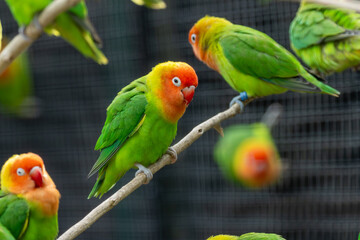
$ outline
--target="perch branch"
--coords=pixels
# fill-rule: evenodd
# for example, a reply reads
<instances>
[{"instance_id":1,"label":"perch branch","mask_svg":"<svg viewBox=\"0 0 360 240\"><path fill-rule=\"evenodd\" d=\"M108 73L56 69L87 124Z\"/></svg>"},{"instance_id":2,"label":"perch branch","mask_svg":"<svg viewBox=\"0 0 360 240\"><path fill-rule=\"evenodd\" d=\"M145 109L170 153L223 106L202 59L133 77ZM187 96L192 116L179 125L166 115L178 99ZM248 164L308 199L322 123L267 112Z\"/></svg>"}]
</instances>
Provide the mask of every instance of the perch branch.
<instances>
[{"instance_id":1,"label":"perch branch","mask_svg":"<svg viewBox=\"0 0 360 240\"><path fill-rule=\"evenodd\" d=\"M58 240L70 240L75 238L78 236L88 228L107 212L128 196L138 188L145 183L146 177L144 173L141 173L134 177L130 182L125 185L119 190L87 214L84 218L74 225L59 237ZM203 133L219 125L222 121L235 116L235 115L240 113L240 108L238 104L234 104L234 105L225 111L221 112L209 119L195 127L195 128L176 144L173 147L178 154L188 148L191 144L203 135ZM171 164L171 158L169 154L164 154L156 163L152 164L149 168L153 174L154 174L162 168L167 165ZM252 99L244 103L245 105L252 101Z\"/></svg>"},{"instance_id":2,"label":"perch branch","mask_svg":"<svg viewBox=\"0 0 360 240\"><path fill-rule=\"evenodd\" d=\"M318 3L318 4L327 5L332 7L348 9L360 12L360 2L355 0L314 0L307 0L307 2ZM301 0L279 0L277 1L288 2L301 2Z\"/></svg>"},{"instance_id":3,"label":"perch branch","mask_svg":"<svg viewBox=\"0 0 360 240\"><path fill-rule=\"evenodd\" d=\"M0 74L10 65L12 61L24 51L35 41L39 38L43 31L42 29L37 26L33 21L25 28L24 33L27 37L27 38L20 34L14 37L10 43L6 46L0 54ZM61 13L66 11L80 2L82 0L55 0L45 8L38 17L38 21L41 27L44 28L52 23L56 18Z\"/></svg>"}]
</instances>

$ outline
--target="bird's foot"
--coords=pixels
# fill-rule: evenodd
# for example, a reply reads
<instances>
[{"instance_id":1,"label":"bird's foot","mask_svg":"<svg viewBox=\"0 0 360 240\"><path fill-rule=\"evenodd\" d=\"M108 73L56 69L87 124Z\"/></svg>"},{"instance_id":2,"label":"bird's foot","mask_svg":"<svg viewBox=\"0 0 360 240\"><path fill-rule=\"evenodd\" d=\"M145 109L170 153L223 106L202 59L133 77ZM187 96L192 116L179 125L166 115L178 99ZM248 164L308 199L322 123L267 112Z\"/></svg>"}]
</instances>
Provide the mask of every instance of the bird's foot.
<instances>
[{"instance_id":1,"label":"bird's foot","mask_svg":"<svg viewBox=\"0 0 360 240\"><path fill-rule=\"evenodd\" d=\"M241 92L239 95L239 96L234 97L231 101L229 105L230 108L233 104L238 103L240 106L240 112L242 112L244 108L243 100L244 101L246 101L248 98L248 96L246 92Z\"/></svg>"},{"instance_id":2,"label":"bird's foot","mask_svg":"<svg viewBox=\"0 0 360 240\"><path fill-rule=\"evenodd\" d=\"M171 164L174 164L177 160L178 157L177 154L176 150L172 147L169 147L166 152L168 154L172 157Z\"/></svg>"},{"instance_id":3,"label":"bird's foot","mask_svg":"<svg viewBox=\"0 0 360 240\"><path fill-rule=\"evenodd\" d=\"M152 174L151 170L138 163L136 163L135 166L138 167L139 170L135 173L135 177L136 176L141 173L144 173L145 174L147 178L145 184L148 184L151 180L153 178L153 174Z\"/></svg>"},{"instance_id":4,"label":"bird's foot","mask_svg":"<svg viewBox=\"0 0 360 240\"><path fill-rule=\"evenodd\" d=\"M27 41L31 41L30 37L27 36L25 32L26 27L27 26L23 25L21 26L20 26L18 31L21 36Z\"/></svg>"},{"instance_id":5,"label":"bird's foot","mask_svg":"<svg viewBox=\"0 0 360 240\"><path fill-rule=\"evenodd\" d=\"M32 41L32 39L28 36L27 36L25 32L26 27L27 26L24 25L20 26L19 30L19 34L27 41ZM43 28L39 22L38 18L39 16L40 15L36 14L33 19L32 22L36 29L39 29L37 30L43 31Z\"/></svg>"},{"instance_id":6,"label":"bird's foot","mask_svg":"<svg viewBox=\"0 0 360 240\"><path fill-rule=\"evenodd\" d=\"M39 14L36 14L33 19L32 22L37 29L41 31L43 31L43 28L39 21Z\"/></svg>"}]
</instances>

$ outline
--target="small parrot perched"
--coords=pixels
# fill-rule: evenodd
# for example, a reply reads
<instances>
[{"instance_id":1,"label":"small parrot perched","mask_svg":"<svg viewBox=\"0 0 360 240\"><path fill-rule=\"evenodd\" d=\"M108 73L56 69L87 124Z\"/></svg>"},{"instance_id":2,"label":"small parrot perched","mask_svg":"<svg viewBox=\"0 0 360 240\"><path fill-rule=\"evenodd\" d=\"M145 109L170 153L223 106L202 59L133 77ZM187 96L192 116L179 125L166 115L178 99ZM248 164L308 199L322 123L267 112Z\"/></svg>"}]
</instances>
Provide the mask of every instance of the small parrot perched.
<instances>
[{"instance_id":1,"label":"small parrot perched","mask_svg":"<svg viewBox=\"0 0 360 240\"><path fill-rule=\"evenodd\" d=\"M151 179L151 171L141 165L148 166L153 163L164 154L175 137L177 130L177 122L181 118L194 95L195 89L198 84L198 78L193 68L188 64L181 62L167 62L156 65L149 74L132 82L121 90L107 109L107 117L101 134L95 146L95 150L101 150L100 155L90 172L89 177L99 170L97 181L88 197L100 197L115 185L115 184L125 173L135 165L147 175L148 180ZM170 149L170 154L175 155Z\"/></svg>"},{"instance_id":2,"label":"small parrot perched","mask_svg":"<svg viewBox=\"0 0 360 240\"><path fill-rule=\"evenodd\" d=\"M238 125L227 128L224 133L224 137L219 140L214 149L214 157L223 173L226 177L247 187L252 188L258 188L265 187L274 183L280 178L282 168L282 164L276 147L272 138L270 130L266 124L260 122L260 123Z\"/></svg>"},{"instance_id":3,"label":"small parrot perched","mask_svg":"<svg viewBox=\"0 0 360 240\"><path fill-rule=\"evenodd\" d=\"M4 113L9 113L22 118L33 118L37 117L40 113L40 101L34 96L33 81L30 69L29 59L26 53L22 53L21 55L14 60L4 72L0 74L0 107ZM7 39L3 38L3 44L4 48L7 44Z\"/></svg>"},{"instance_id":4,"label":"small parrot perched","mask_svg":"<svg viewBox=\"0 0 360 240\"><path fill-rule=\"evenodd\" d=\"M133 2L138 5L148 7L146 8L159 9L165 9L166 7L166 3L162 0L130 0Z\"/></svg>"},{"instance_id":5,"label":"small parrot perched","mask_svg":"<svg viewBox=\"0 0 360 240\"><path fill-rule=\"evenodd\" d=\"M261 97L270 95L283 93L289 90L300 92L322 93L337 96L340 94L338 91L323 83L321 79L307 71L293 55L267 35L254 29L239 25L236 25L223 18L205 16L196 23L189 32L189 41L197 58L205 63L211 68L219 72L231 87L236 91L241 92L240 96L234 98L230 104L237 102L242 106L242 104L239 100L243 101L251 97Z\"/></svg>"},{"instance_id":6,"label":"small parrot perched","mask_svg":"<svg viewBox=\"0 0 360 240\"><path fill-rule=\"evenodd\" d=\"M27 154L15 155L6 161L1 170L0 212L0 240L13 240L17 239L26 240L54 240L58 233L58 218L57 214L59 204L60 194L51 178L46 171L43 161L37 154L31 153L25 153Z\"/></svg>"},{"instance_id":7,"label":"small parrot perched","mask_svg":"<svg viewBox=\"0 0 360 240\"><path fill-rule=\"evenodd\" d=\"M326 75L336 72L341 72L348 68L359 67L360 63L360 14L351 9L340 9L324 5L311 3L306 0L302 0L300 7L295 18L291 23L289 32L290 34L291 46L295 53L308 65L317 72Z\"/></svg>"},{"instance_id":8,"label":"small parrot perched","mask_svg":"<svg viewBox=\"0 0 360 240\"><path fill-rule=\"evenodd\" d=\"M60 36L72 45L86 57L91 58L99 64L107 64L108 60L104 55L99 48L103 44L95 29L88 18L88 12L84 0L79 3L66 12L62 13L56 18L54 23L44 29L47 34L56 36ZM34 17L35 22L40 27L37 20L37 15L54 0L5 0L9 7L15 19L21 28L20 29L23 33L23 27L28 25Z\"/></svg>"},{"instance_id":9,"label":"small parrot perched","mask_svg":"<svg viewBox=\"0 0 360 240\"><path fill-rule=\"evenodd\" d=\"M208 240L287 240L283 238L280 235L268 233L257 233L251 232L253 233L247 233L240 236L222 235L213 236L207 239Z\"/></svg>"}]
</instances>

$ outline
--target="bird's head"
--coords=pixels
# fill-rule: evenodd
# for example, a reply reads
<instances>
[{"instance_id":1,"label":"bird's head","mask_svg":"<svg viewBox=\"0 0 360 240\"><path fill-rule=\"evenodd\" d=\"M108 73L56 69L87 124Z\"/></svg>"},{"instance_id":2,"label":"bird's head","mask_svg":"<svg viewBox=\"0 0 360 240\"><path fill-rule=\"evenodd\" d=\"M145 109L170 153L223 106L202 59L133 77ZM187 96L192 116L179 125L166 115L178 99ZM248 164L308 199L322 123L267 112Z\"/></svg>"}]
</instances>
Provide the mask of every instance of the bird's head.
<instances>
[{"instance_id":1,"label":"bird's head","mask_svg":"<svg viewBox=\"0 0 360 240\"><path fill-rule=\"evenodd\" d=\"M47 174L42 158L36 154L32 153L25 153L27 154L14 155L6 161L2 168L1 173L1 188L3 191L15 194L23 194L35 189L44 187L50 182L52 183L51 177Z\"/></svg>"},{"instance_id":2,"label":"bird's head","mask_svg":"<svg viewBox=\"0 0 360 240\"><path fill-rule=\"evenodd\" d=\"M198 85L198 79L194 69L186 63L182 62L169 62L171 61L159 64L148 74L147 83L149 85L150 91L155 97L155 101L157 105L162 112L165 118L172 122L176 122L183 114L186 108L192 100L195 92L195 89Z\"/></svg>"},{"instance_id":3,"label":"bird's head","mask_svg":"<svg viewBox=\"0 0 360 240\"><path fill-rule=\"evenodd\" d=\"M278 157L277 153L273 146L261 141L254 139L250 139L239 148L239 151L235 154L233 163L235 176L245 184L251 187L263 187L272 183L279 177L280 171L280 161Z\"/></svg>"},{"instance_id":4,"label":"bird's head","mask_svg":"<svg viewBox=\"0 0 360 240\"><path fill-rule=\"evenodd\" d=\"M205 16L196 22L189 32L188 36L188 40L192 47L195 55L199 60L207 62L206 53L211 42L211 41L215 41L220 35L221 31L218 30L225 26L233 24L227 20L223 18L209 16Z\"/></svg>"}]
</instances>

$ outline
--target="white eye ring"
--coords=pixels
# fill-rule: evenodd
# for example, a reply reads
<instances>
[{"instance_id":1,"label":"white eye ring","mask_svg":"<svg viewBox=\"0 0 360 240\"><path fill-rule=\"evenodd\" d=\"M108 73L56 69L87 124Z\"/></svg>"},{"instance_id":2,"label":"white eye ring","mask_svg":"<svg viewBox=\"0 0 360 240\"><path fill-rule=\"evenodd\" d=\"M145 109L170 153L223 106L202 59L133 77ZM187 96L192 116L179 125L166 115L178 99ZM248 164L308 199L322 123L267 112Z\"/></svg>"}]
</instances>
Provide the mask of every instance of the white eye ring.
<instances>
[{"instance_id":1,"label":"white eye ring","mask_svg":"<svg viewBox=\"0 0 360 240\"><path fill-rule=\"evenodd\" d=\"M196 40L196 35L194 32L191 36L191 40L194 44Z\"/></svg>"},{"instance_id":2,"label":"white eye ring","mask_svg":"<svg viewBox=\"0 0 360 240\"><path fill-rule=\"evenodd\" d=\"M25 170L21 168L18 168L17 171L17 175L19 176L23 176L25 174Z\"/></svg>"},{"instance_id":3,"label":"white eye ring","mask_svg":"<svg viewBox=\"0 0 360 240\"><path fill-rule=\"evenodd\" d=\"M181 85L181 81L180 78L176 77L175 76L172 80L173 84L177 87L179 87Z\"/></svg>"}]
</instances>

